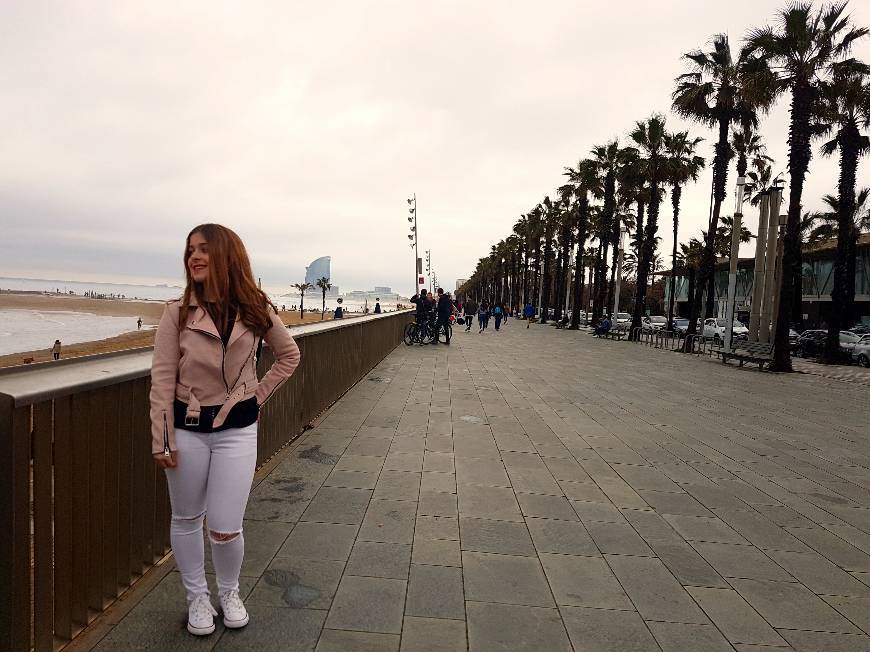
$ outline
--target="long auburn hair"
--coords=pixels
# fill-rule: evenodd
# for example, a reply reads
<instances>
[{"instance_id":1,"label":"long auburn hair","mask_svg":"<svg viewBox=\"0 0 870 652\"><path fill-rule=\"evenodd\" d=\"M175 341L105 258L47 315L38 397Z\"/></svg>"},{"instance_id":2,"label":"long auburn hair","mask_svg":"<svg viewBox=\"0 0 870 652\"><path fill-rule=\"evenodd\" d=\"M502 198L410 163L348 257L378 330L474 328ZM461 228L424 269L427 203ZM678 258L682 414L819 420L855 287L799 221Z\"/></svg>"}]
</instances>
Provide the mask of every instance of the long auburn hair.
<instances>
[{"instance_id":1,"label":"long auburn hair","mask_svg":"<svg viewBox=\"0 0 870 652\"><path fill-rule=\"evenodd\" d=\"M225 333L228 323L228 315L232 305L237 311L237 319L246 325L258 336L262 337L273 324L268 311L269 306L277 313L277 309L264 292L255 283L248 255L242 240L233 230L218 224L206 223L194 227L187 236L183 260L186 278L186 283L180 313L180 326L186 322L192 296L209 313L221 333ZM193 280L187 263L191 255L190 240L194 233L200 233L207 242L209 259L208 276L204 283L198 283Z\"/></svg>"}]
</instances>

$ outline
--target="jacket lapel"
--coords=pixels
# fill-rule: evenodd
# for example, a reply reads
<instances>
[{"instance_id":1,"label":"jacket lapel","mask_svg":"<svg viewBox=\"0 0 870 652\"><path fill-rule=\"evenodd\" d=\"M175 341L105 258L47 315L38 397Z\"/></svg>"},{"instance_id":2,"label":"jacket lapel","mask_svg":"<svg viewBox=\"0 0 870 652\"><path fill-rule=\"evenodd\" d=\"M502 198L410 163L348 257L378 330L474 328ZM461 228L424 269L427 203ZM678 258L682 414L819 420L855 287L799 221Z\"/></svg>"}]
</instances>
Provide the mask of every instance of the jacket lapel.
<instances>
[{"instance_id":1,"label":"jacket lapel","mask_svg":"<svg viewBox=\"0 0 870 652\"><path fill-rule=\"evenodd\" d=\"M232 330L227 345L227 349L246 332L250 329L240 320L238 314L234 322Z\"/></svg>"},{"instance_id":2,"label":"jacket lapel","mask_svg":"<svg viewBox=\"0 0 870 652\"><path fill-rule=\"evenodd\" d=\"M190 304L191 311L188 314L187 323L187 327L193 330L203 331L219 339L220 335L212 319L206 310L197 304L192 297Z\"/></svg>"}]
</instances>

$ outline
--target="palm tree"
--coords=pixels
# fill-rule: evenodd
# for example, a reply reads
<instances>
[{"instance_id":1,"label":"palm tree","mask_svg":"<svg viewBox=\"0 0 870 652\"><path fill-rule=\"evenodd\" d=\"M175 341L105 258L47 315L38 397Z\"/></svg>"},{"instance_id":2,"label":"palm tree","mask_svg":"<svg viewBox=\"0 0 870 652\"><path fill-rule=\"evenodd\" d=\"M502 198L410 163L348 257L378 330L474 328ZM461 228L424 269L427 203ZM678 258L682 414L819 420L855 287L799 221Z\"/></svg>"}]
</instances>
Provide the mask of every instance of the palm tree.
<instances>
[{"instance_id":1,"label":"palm tree","mask_svg":"<svg viewBox=\"0 0 870 652\"><path fill-rule=\"evenodd\" d=\"M556 226L557 213L549 196L545 196L541 206L543 206L542 221L544 243L543 252L543 283L541 293L541 316L540 323L547 323L549 307L551 295L551 284L552 264L551 260L553 233Z\"/></svg>"},{"instance_id":2,"label":"palm tree","mask_svg":"<svg viewBox=\"0 0 870 652\"><path fill-rule=\"evenodd\" d=\"M306 291L314 287L311 283L305 282L303 283L294 283L293 286L295 288L299 291L301 296L300 301L300 317L304 318L304 295Z\"/></svg>"},{"instance_id":3,"label":"palm tree","mask_svg":"<svg viewBox=\"0 0 870 652\"><path fill-rule=\"evenodd\" d=\"M854 300L854 256L853 245L857 240L855 229L855 218L858 211L858 203L856 197L856 177L859 158L870 149L870 138L860 130L870 125L870 86L867 81L868 66L851 62L838 68L830 82L822 82L821 87L819 113L825 125L824 130L828 133L835 131L834 138L822 145L822 155L829 156L839 150L840 156L840 172L836 205L837 219L837 254L834 262L831 312L828 321L828 333L824 355L825 361L834 362L839 354L839 333L842 327L851 325L852 307ZM850 279L849 267L853 267ZM848 289L853 286L851 294Z\"/></svg>"},{"instance_id":4,"label":"palm tree","mask_svg":"<svg viewBox=\"0 0 870 652\"><path fill-rule=\"evenodd\" d=\"M589 220L589 193L595 195L600 192L600 183L595 162L589 159L585 159L580 161L576 169L567 168L565 172L571 182L575 184L575 193L576 201L573 207L576 213L577 245L575 264L575 281L573 297L573 309L570 329L579 329L581 307L585 312L585 307L583 303L583 292L585 281L585 265L584 258Z\"/></svg>"},{"instance_id":5,"label":"palm tree","mask_svg":"<svg viewBox=\"0 0 870 652\"><path fill-rule=\"evenodd\" d=\"M792 371L788 339L789 324L795 308L799 311L800 292L793 281L801 267L800 237L799 232L803 186L811 155L811 139L820 81L830 76L849 52L854 42L868 33L868 29L854 27L845 13L847 2L839 2L814 10L810 2L794 2L778 14L777 28L767 26L752 30L748 36L746 50L749 55L757 55L772 71L769 88L776 94L791 91L789 138L789 159L790 187L787 225L784 239L779 309L776 325L773 370Z\"/></svg>"},{"instance_id":6,"label":"palm tree","mask_svg":"<svg viewBox=\"0 0 870 652\"><path fill-rule=\"evenodd\" d=\"M321 321L324 317L325 313L325 299L327 291L332 288L329 277L322 277L316 280L315 285L322 290L322 310Z\"/></svg>"},{"instance_id":7,"label":"palm tree","mask_svg":"<svg viewBox=\"0 0 870 652\"><path fill-rule=\"evenodd\" d=\"M755 128L757 124L757 111L766 109L772 101L772 96L764 83L764 66L761 60L743 53L736 61L732 56L728 37L722 33L713 37L711 51L696 50L683 55L692 67L691 71L679 76L673 95L673 109L678 115L719 130L713 163L712 208L707 232L712 235L705 244L695 295L690 301L690 320L687 331L689 335L696 332L696 320L700 311L702 295L714 273L715 257L712 236L718 229L722 203L726 197L728 165L733 153L729 139L730 125L738 123ZM708 291L706 314L712 314L713 298Z\"/></svg>"},{"instance_id":8,"label":"palm tree","mask_svg":"<svg viewBox=\"0 0 870 652\"><path fill-rule=\"evenodd\" d=\"M695 150L702 138L690 138L687 131L666 135L665 143L668 159L668 179L672 186L673 228L672 271L677 268L678 229L679 216L682 186L691 181L697 181L700 171L705 167L705 159L695 154ZM668 328L673 329L673 319L675 288L675 276L672 272L670 280L670 294L668 310Z\"/></svg>"},{"instance_id":9,"label":"palm tree","mask_svg":"<svg viewBox=\"0 0 870 652\"><path fill-rule=\"evenodd\" d=\"M855 319L854 299L855 295L857 244L861 232L870 231L870 188L862 188L856 193L854 210L847 228L848 249L846 256L846 281L845 300L839 310L844 316L841 320L841 326L844 320L848 327ZM805 221L809 221L810 225L819 224L810 230L807 238L810 243L837 238L839 249L840 219L840 209L838 197L830 194L823 197L823 202L829 207L830 211L813 213L805 216Z\"/></svg>"},{"instance_id":10,"label":"palm tree","mask_svg":"<svg viewBox=\"0 0 870 652\"><path fill-rule=\"evenodd\" d=\"M616 139L604 145L595 146L591 151L592 158L597 164L601 181L603 196L603 202L600 225L601 229L602 255L595 273L596 292L593 305L593 319L598 318L606 307L607 296L606 289L607 260L609 245L614 241L613 236L614 226L618 235L619 224L614 225L616 204L616 184L619 168L623 161L625 156Z\"/></svg>"},{"instance_id":11,"label":"palm tree","mask_svg":"<svg viewBox=\"0 0 870 652\"><path fill-rule=\"evenodd\" d=\"M721 224L718 228L714 240L714 250L717 257L725 258L729 258L731 254L732 237L734 225L734 221L732 216L723 216L721 220ZM741 223L740 243L743 244L750 242L753 237L755 237L747 227Z\"/></svg>"},{"instance_id":12,"label":"palm tree","mask_svg":"<svg viewBox=\"0 0 870 652\"><path fill-rule=\"evenodd\" d=\"M680 243L682 261L685 266L687 274L687 298L691 302L694 295L697 275L701 262L703 254L703 244L696 238L691 238L689 243Z\"/></svg>"},{"instance_id":13,"label":"palm tree","mask_svg":"<svg viewBox=\"0 0 870 652\"><path fill-rule=\"evenodd\" d=\"M629 134L640 152L640 156L649 184L649 199L647 223L644 229L643 244L639 251L635 300L632 322L632 331L641 326L641 322L649 277L655 251L659 211L662 191L661 186L666 179L665 118L661 115L653 115L645 121L636 123L635 129Z\"/></svg>"}]
</instances>

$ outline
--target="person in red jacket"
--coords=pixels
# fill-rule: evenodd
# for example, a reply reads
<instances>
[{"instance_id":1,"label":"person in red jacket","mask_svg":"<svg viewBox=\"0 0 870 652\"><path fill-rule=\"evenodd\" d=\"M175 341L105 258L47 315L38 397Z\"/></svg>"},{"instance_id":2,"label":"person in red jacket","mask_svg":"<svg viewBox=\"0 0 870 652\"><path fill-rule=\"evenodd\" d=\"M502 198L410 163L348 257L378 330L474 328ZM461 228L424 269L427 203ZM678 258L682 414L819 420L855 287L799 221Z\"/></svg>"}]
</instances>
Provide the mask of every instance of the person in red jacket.
<instances>
[{"instance_id":1,"label":"person in red jacket","mask_svg":"<svg viewBox=\"0 0 870 652\"><path fill-rule=\"evenodd\" d=\"M187 283L182 299L167 303L156 334L151 376L152 454L157 465L165 469L172 508L170 532L171 544L188 598L188 631L199 636L213 633L215 612L205 577L203 527L206 518L224 624L230 628L244 627L250 620L239 594L239 575L244 555L243 520L256 464L259 408L298 367L301 353L265 293L256 286L246 250L239 236L222 225L205 224L195 227L187 237L184 262ZM276 360L260 382L256 375L256 355L264 339Z\"/></svg>"}]
</instances>

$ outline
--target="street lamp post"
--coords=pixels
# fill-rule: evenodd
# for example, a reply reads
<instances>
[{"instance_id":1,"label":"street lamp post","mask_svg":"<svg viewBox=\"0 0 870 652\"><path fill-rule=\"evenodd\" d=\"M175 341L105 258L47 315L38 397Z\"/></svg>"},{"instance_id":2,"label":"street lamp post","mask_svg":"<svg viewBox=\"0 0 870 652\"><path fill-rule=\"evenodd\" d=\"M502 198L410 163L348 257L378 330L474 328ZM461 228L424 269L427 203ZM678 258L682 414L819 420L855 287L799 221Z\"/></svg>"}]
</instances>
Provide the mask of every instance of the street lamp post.
<instances>
[{"instance_id":1,"label":"street lamp post","mask_svg":"<svg viewBox=\"0 0 870 652\"><path fill-rule=\"evenodd\" d=\"M753 286L750 310L750 321L748 339L752 342L759 342L759 337L761 310L765 295L764 281L765 277L765 262L768 222L770 203L770 191L768 190L761 195L758 227L756 241L756 251L753 275Z\"/></svg>"},{"instance_id":2,"label":"street lamp post","mask_svg":"<svg viewBox=\"0 0 870 652\"><path fill-rule=\"evenodd\" d=\"M732 349L734 313L736 297L736 282L740 240L742 225L742 209L745 185L745 177L741 176L737 178L736 195L736 202L733 223L727 298L726 313L726 328L724 342L725 350Z\"/></svg>"},{"instance_id":3,"label":"street lamp post","mask_svg":"<svg viewBox=\"0 0 870 652\"><path fill-rule=\"evenodd\" d=\"M764 343L769 343L772 322L774 318L773 305L779 290L779 286L775 284L775 278L777 259L777 243L782 195L782 187L776 183L770 190L767 242L765 250L764 297L761 306L758 341Z\"/></svg>"},{"instance_id":4,"label":"street lamp post","mask_svg":"<svg viewBox=\"0 0 870 652\"><path fill-rule=\"evenodd\" d=\"M415 279L414 284L415 290L415 294L419 294L419 276L422 270L418 253L418 240L419 240L417 228L417 203L415 192L412 197L407 199L409 207L409 212L408 221L413 224L410 229L408 237L411 241L411 245L414 249L415 265Z\"/></svg>"},{"instance_id":5,"label":"street lamp post","mask_svg":"<svg viewBox=\"0 0 870 652\"><path fill-rule=\"evenodd\" d=\"M615 275L614 302L612 314L615 321L616 315L619 311L619 305L621 289L621 277L624 255L624 238L628 231L626 227L622 227L620 230L618 249L617 263Z\"/></svg>"}]
</instances>

